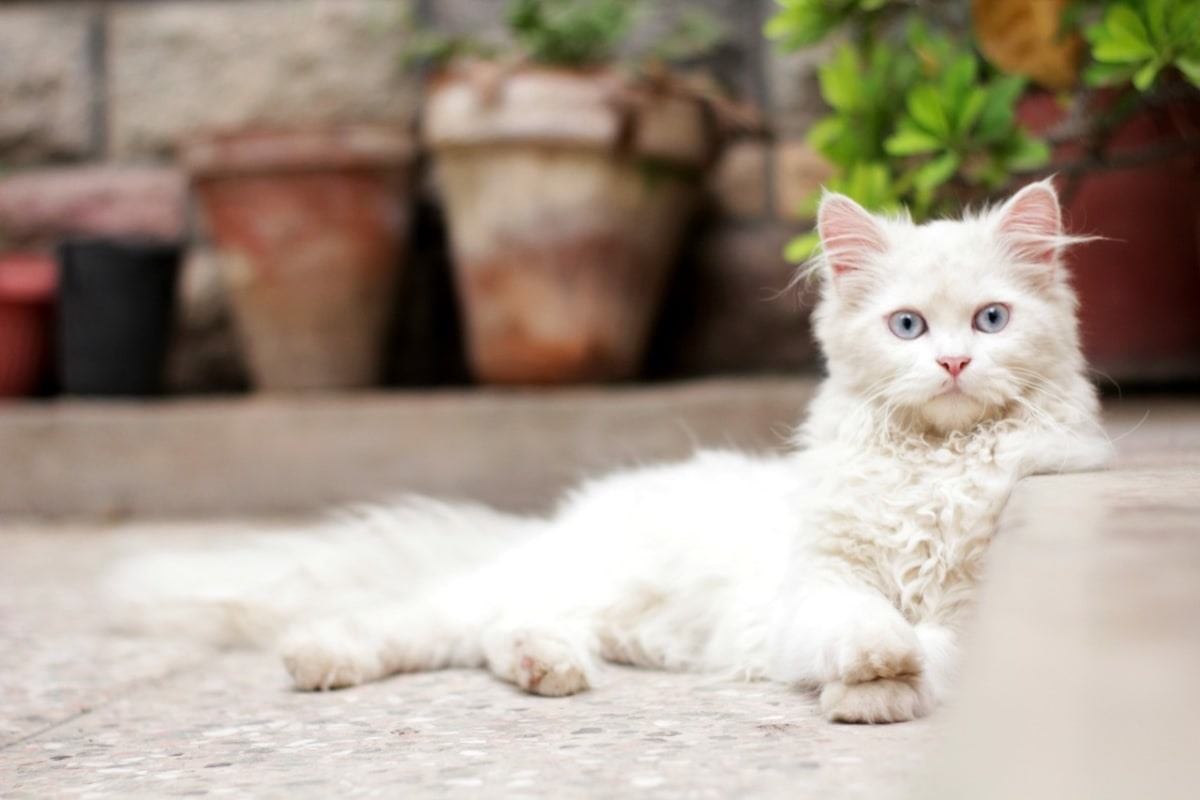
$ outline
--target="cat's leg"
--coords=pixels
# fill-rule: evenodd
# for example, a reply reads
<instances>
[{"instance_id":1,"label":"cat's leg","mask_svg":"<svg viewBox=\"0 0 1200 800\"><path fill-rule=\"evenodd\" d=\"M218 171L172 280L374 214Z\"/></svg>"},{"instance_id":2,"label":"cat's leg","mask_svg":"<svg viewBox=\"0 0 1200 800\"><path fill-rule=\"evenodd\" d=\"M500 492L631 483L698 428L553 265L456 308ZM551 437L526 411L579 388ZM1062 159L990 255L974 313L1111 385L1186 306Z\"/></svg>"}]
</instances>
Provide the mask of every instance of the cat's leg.
<instances>
[{"instance_id":1,"label":"cat's leg","mask_svg":"<svg viewBox=\"0 0 1200 800\"><path fill-rule=\"evenodd\" d=\"M568 696L594 687L599 669L599 645L595 636L583 625L576 622L554 621L531 624L517 624L510 620L499 623L485 631L483 637L484 658L490 671L503 680L513 683L529 693L550 697Z\"/></svg>"},{"instance_id":2,"label":"cat's leg","mask_svg":"<svg viewBox=\"0 0 1200 800\"><path fill-rule=\"evenodd\" d=\"M476 667L484 665L480 636L482 622L477 615L444 592L418 601L383 604L293 626L280 638L278 650L296 688L304 690L324 690L341 688L379 679L394 673L423 671L454 667Z\"/></svg>"},{"instance_id":3,"label":"cat's leg","mask_svg":"<svg viewBox=\"0 0 1200 800\"><path fill-rule=\"evenodd\" d=\"M772 670L775 677L802 685L821 687L821 710L830 721L864 723L900 722L913 719L931 711L932 698L923 676L922 646L914 627L878 592L866 586L832 583L807 587L796 593L778 609L774 630Z\"/></svg>"},{"instance_id":4,"label":"cat's leg","mask_svg":"<svg viewBox=\"0 0 1200 800\"><path fill-rule=\"evenodd\" d=\"M950 627L922 621L916 625L915 630L922 649L922 676L927 686L932 705L936 707L944 703L949 696L957 673L959 654L956 634Z\"/></svg>"}]
</instances>

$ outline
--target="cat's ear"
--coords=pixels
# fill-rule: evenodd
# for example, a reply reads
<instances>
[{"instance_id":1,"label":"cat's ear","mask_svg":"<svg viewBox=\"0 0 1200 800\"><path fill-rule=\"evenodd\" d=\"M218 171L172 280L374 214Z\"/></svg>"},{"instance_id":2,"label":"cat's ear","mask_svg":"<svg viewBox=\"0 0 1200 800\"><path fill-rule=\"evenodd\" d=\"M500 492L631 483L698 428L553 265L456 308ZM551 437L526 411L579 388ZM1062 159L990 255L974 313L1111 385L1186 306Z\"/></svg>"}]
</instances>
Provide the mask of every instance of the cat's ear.
<instances>
[{"instance_id":1,"label":"cat's ear","mask_svg":"<svg viewBox=\"0 0 1200 800\"><path fill-rule=\"evenodd\" d=\"M884 229L879 220L857 203L845 195L826 191L818 211L818 231L825 260L831 271L834 282L840 291L846 282L857 282L877 261L879 255L887 250L887 241Z\"/></svg>"},{"instance_id":2,"label":"cat's ear","mask_svg":"<svg viewBox=\"0 0 1200 800\"><path fill-rule=\"evenodd\" d=\"M1004 203L996 213L996 233L1017 257L1030 262L1053 264L1068 238L1064 236L1061 209L1056 192L1050 179L1027 185Z\"/></svg>"}]
</instances>

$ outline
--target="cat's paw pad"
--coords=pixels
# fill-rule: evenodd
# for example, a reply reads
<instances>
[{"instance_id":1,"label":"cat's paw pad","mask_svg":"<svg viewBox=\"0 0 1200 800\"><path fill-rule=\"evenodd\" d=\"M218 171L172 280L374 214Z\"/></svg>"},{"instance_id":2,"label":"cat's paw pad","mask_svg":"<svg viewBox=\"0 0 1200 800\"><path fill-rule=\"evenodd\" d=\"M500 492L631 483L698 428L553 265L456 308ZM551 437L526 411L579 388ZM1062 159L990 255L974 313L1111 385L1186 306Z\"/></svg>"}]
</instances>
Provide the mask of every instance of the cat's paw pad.
<instances>
[{"instance_id":1,"label":"cat's paw pad","mask_svg":"<svg viewBox=\"0 0 1200 800\"><path fill-rule=\"evenodd\" d=\"M919 680L915 678L895 679L880 679L849 685L837 682L825 685L820 696L821 710L830 722L874 724L905 722L926 715L931 709L931 701Z\"/></svg>"},{"instance_id":2,"label":"cat's paw pad","mask_svg":"<svg viewBox=\"0 0 1200 800\"><path fill-rule=\"evenodd\" d=\"M294 627L286 633L280 641L278 651L296 689L309 691L337 689L356 685L381 677L384 673L382 661L377 648L345 624L338 622L325 622Z\"/></svg>"},{"instance_id":3,"label":"cat's paw pad","mask_svg":"<svg viewBox=\"0 0 1200 800\"><path fill-rule=\"evenodd\" d=\"M865 683L879 679L903 679L917 676L922 670L922 660L920 646L914 629L910 625L897 623L889 625L865 626L854 632L840 643L840 652L838 660L838 674L842 683L849 684Z\"/></svg>"},{"instance_id":4,"label":"cat's paw pad","mask_svg":"<svg viewBox=\"0 0 1200 800\"><path fill-rule=\"evenodd\" d=\"M588 689L590 685L586 663L586 657L568 643L552 638L529 636L518 636L514 642L514 680L519 687L530 693L548 697L559 697L571 695Z\"/></svg>"}]
</instances>

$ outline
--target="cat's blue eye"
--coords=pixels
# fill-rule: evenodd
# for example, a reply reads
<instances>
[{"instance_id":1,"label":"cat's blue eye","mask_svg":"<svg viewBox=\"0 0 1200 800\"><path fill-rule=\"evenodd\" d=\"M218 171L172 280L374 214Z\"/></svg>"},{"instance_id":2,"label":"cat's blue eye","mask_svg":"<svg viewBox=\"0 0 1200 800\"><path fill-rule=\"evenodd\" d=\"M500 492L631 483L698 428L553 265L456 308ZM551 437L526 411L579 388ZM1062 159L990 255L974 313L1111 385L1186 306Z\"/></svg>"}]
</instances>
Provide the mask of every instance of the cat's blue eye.
<instances>
[{"instance_id":1,"label":"cat's blue eye","mask_svg":"<svg viewBox=\"0 0 1200 800\"><path fill-rule=\"evenodd\" d=\"M996 333L1004 329L1008 323L1010 315L1009 309L1001 304L990 304L981 309L976 315L974 321L975 330L985 333Z\"/></svg>"},{"instance_id":2,"label":"cat's blue eye","mask_svg":"<svg viewBox=\"0 0 1200 800\"><path fill-rule=\"evenodd\" d=\"M888 322L889 328L893 334L902 339L909 340L917 338L923 334L927 327L926 322L920 314L912 311L897 311L890 316Z\"/></svg>"}]
</instances>

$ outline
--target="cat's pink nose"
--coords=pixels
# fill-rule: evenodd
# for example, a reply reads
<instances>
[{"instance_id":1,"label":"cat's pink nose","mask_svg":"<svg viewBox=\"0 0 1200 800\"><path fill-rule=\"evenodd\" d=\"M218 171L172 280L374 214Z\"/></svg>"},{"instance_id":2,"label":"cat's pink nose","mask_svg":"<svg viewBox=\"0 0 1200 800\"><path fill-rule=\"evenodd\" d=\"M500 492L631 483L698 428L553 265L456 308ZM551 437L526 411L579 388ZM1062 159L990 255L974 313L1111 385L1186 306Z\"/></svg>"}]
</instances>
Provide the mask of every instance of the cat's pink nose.
<instances>
[{"instance_id":1,"label":"cat's pink nose","mask_svg":"<svg viewBox=\"0 0 1200 800\"><path fill-rule=\"evenodd\" d=\"M960 373L965 369L970 362L971 358L963 356L956 356L954 357L942 357L937 360L940 365L953 377L957 378Z\"/></svg>"}]
</instances>

